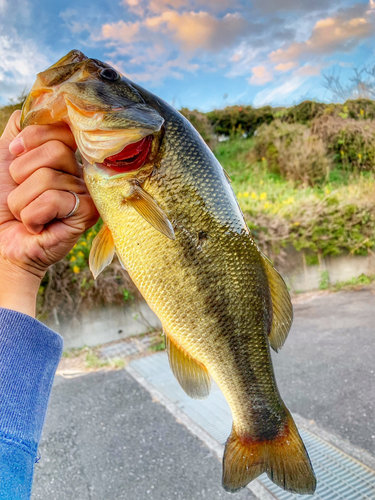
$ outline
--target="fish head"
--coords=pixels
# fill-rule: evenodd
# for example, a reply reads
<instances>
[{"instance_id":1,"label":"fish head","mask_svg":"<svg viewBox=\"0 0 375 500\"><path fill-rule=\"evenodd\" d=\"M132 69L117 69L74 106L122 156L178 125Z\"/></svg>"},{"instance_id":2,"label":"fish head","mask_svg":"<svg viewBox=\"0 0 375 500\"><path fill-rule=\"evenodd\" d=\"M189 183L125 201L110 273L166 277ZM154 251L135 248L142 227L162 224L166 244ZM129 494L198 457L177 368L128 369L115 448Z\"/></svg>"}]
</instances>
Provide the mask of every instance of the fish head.
<instances>
[{"instance_id":1,"label":"fish head","mask_svg":"<svg viewBox=\"0 0 375 500\"><path fill-rule=\"evenodd\" d=\"M35 124L50 124L60 121L66 122L73 133L86 169L102 178L124 177L136 179L145 175L145 171L150 171L159 147L164 119L153 107L148 104L131 82L111 66L96 59L88 58L81 51L73 50L49 68L39 74L24 104L21 117L21 128Z\"/></svg>"}]
</instances>

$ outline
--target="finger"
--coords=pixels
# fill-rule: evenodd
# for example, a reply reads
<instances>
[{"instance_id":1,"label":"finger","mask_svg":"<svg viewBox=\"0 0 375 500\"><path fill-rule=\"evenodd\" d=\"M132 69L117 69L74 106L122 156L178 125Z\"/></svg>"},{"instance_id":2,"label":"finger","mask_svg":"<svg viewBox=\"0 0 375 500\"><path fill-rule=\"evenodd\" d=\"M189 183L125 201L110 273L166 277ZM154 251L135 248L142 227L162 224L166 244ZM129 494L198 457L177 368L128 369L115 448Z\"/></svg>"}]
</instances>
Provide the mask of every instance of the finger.
<instances>
[{"instance_id":1,"label":"finger","mask_svg":"<svg viewBox=\"0 0 375 500\"><path fill-rule=\"evenodd\" d=\"M8 206L14 216L17 220L21 220L21 215L22 210L46 191L50 190L73 191L79 194L88 193L83 180L77 177L55 170L48 168L40 168L23 182L9 194L7 201Z\"/></svg>"},{"instance_id":2,"label":"finger","mask_svg":"<svg viewBox=\"0 0 375 500\"><path fill-rule=\"evenodd\" d=\"M48 190L43 193L20 212L21 220L28 231L32 234L39 234L43 229L45 225L57 219L62 219L70 213L74 208L76 204L76 199L73 194L66 191ZM79 195L80 202L79 209L75 215L66 219L68 225L78 233L82 232L89 227L89 222L96 216L97 212L93 207L92 198L87 194Z\"/></svg>"},{"instance_id":3,"label":"finger","mask_svg":"<svg viewBox=\"0 0 375 500\"><path fill-rule=\"evenodd\" d=\"M9 150L9 145L13 140L20 132L20 120L21 112L22 111L18 110L13 113L9 119L2 135L0 139L0 162L8 162L12 160L13 156Z\"/></svg>"},{"instance_id":4,"label":"finger","mask_svg":"<svg viewBox=\"0 0 375 500\"><path fill-rule=\"evenodd\" d=\"M74 137L68 125L62 122L48 125L35 125L29 126L19 133L17 137L9 144L9 151L16 156L21 155L44 144L49 141L59 140L68 146L73 152L77 149Z\"/></svg>"},{"instance_id":5,"label":"finger","mask_svg":"<svg viewBox=\"0 0 375 500\"><path fill-rule=\"evenodd\" d=\"M17 184L21 184L38 170L46 167L80 177L82 177L82 167L77 160L75 155L69 147L60 141L52 140L36 148L21 156L14 159L9 168L10 175Z\"/></svg>"}]
</instances>

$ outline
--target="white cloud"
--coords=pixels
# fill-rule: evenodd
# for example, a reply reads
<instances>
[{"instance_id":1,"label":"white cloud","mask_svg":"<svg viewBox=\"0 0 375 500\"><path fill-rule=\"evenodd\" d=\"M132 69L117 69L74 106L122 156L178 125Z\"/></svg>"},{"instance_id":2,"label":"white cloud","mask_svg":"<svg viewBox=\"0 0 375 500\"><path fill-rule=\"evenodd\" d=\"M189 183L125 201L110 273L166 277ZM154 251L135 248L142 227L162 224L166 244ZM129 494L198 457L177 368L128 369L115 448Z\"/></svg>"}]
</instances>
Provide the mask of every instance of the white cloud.
<instances>
[{"instance_id":1,"label":"white cloud","mask_svg":"<svg viewBox=\"0 0 375 500\"><path fill-rule=\"evenodd\" d=\"M3 14L7 8L7 4L6 0L0 0L0 14Z\"/></svg>"},{"instance_id":2,"label":"white cloud","mask_svg":"<svg viewBox=\"0 0 375 500\"><path fill-rule=\"evenodd\" d=\"M354 6L340 11L335 15L317 21L309 38L305 41L292 43L288 46L272 51L269 55L270 60L275 64L283 64L303 60L307 58L320 58L334 53L338 51L343 52L349 52L364 40L373 36L374 30L374 23L366 11L366 4L358 4Z\"/></svg>"},{"instance_id":3,"label":"white cloud","mask_svg":"<svg viewBox=\"0 0 375 500\"><path fill-rule=\"evenodd\" d=\"M45 69L49 66L49 62L43 51L40 50L32 40L26 40L20 37L14 30L10 35L4 36L0 36L0 101L4 103L9 99L19 96L25 91L29 90L36 78L36 73Z\"/></svg>"},{"instance_id":4,"label":"white cloud","mask_svg":"<svg viewBox=\"0 0 375 500\"><path fill-rule=\"evenodd\" d=\"M287 97L294 93L303 84L305 80L299 76L294 76L282 84L271 90L267 89L261 91L255 96L254 101L254 106L261 106L269 104L276 104Z\"/></svg>"}]
</instances>

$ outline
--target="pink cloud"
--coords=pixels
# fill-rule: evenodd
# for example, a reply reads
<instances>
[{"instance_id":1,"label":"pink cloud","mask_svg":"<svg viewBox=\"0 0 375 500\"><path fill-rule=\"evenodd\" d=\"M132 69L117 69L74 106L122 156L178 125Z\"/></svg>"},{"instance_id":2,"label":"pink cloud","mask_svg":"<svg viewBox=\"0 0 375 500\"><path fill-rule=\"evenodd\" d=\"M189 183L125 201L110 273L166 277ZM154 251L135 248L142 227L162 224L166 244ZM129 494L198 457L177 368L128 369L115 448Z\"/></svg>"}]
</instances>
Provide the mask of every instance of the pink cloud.
<instances>
[{"instance_id":1,"label":"pink cloud","mask_svg":"<svg viewBox=\"0 0 375 500\"><path fill-rule=\"evenodd\" d=\"M252 68L253 76L249 79L248 80L249 83L253 85L263 85L273 80L273 74L264 66L257 66L259 67L254 67Z\"/></svg>"}]
</instances>

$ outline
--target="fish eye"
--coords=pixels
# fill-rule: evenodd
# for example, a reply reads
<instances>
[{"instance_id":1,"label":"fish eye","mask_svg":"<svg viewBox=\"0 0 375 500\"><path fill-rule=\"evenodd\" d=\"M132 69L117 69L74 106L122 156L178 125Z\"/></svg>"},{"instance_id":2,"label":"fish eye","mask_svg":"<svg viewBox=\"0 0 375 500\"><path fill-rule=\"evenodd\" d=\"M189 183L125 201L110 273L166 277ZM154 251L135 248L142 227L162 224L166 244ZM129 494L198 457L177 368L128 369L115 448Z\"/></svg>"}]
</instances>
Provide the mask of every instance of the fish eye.
<instances>
[{"instance_id":1,"label":"fish eye","mask_svg":"<svg viewBox=\"0 0 375 500\"><path fill-rule=\"evenodd\" d=\"M109 68L105 68L100 72L100 76L105 79L110 81L114 81L118 79L119 78L119 74L113 69Z\"/></svg>"}]
</instances>

